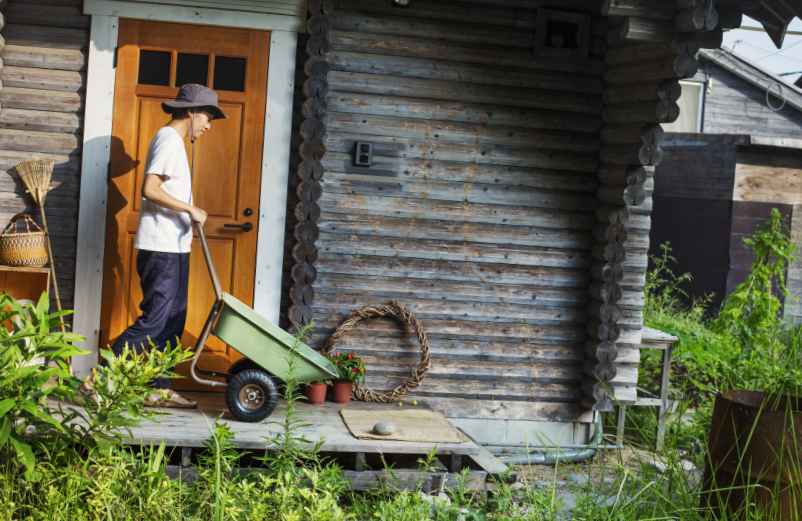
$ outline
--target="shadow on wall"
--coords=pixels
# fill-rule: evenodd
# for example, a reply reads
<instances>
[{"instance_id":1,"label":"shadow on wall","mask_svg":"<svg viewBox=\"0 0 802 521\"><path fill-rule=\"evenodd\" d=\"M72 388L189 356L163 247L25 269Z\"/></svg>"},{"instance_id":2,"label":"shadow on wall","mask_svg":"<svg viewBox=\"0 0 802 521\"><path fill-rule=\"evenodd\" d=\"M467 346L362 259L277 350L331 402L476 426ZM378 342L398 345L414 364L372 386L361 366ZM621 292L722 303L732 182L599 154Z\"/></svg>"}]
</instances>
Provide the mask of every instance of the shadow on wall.
<instances>
[{"instance_id":1,"label":"shadow on wall","mask_svg":"<svg viewBox=\"0 0 802 521\"><path fill-rule=\"evenodd\" d=\"M71 155L56 155L31 152L26 156L20 155L19 159L7 166L6 172L11 180L11 185L5 190L0 189L6 193L0 206L0 229L4 227L13 216L21 212L30 213L41 226L38 208L26 190L16 170L15 165L25 160L52 158L56 160L50 188L45 204L45 210L51 237L59 286L64 307L72 310L75 275L76 251L81 174L81 152L77 150ZM112 148L122 160L127 171L135 167L137 163L122 150L122 144L118 138L112 138ZM109 208L113 217L120 208ZM118 267L120 259L108 259ZM120 200L117 196L111 200Z\"/></svg>"}]
</instances>

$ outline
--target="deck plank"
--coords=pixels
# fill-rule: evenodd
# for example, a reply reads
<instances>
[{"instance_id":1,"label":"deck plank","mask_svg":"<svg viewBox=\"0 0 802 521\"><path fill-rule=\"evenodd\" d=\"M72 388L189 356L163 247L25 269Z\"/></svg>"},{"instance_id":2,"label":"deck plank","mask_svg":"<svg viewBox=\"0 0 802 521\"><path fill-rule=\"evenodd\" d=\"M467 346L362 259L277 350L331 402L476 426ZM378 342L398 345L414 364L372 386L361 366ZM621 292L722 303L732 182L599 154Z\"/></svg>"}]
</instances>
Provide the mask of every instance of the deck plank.
<instances>
[{"instance_id":1,"label":"deck plank","mask_svg":"<svg viewBox=\"0 0 802 521\"><path fill-rule=\"evenodd\" d=\"M131 435L124 440L129 445L144 445L164 443L172 447L203 447L210 436L216 419L228 425L234 434L234 444L237 448L260 450L268 449L272 444L271 440L283 430L281 424L286 414L286 405L282 402L270 417L259 423L248 423L231 420L225 413L220 397L199 395L199 410L160 409L161 415L152 420L145 421L131 430ZM427 454L434 448L439 455L453 454L473 456L481 454L481 448L471 440L461 443L433 443L384 440L360 440L351 435L339 414L341 405L329 402L315 406L300 401L297 405L298 419L303 423L296 433L306 438L312 444L322 440L321 452L341 452L395 454ZM398 408L397 405L373 404L353 402L346 407L355 409Z\"/></svg>"}]
</instances>

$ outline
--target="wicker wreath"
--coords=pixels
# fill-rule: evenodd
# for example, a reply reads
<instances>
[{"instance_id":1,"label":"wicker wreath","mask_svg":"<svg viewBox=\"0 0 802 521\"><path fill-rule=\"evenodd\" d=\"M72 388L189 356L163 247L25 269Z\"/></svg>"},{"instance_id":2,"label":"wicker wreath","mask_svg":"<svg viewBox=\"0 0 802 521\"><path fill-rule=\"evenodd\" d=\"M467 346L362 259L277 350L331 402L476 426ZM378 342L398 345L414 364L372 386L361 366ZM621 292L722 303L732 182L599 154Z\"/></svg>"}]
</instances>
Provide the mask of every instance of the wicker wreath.
<instances>
[{"instance_id":1,"label":"wicker wreath","mask_svg":"<svg viewBox=\"0 0 802 521\"><path fill-rule=\"evenodd\" d=\"M321 351L325 354L330 352L337 342L350 331L356 328L359 323L367 319L384 318L392 318L404 326L407 331L412 330L417 336L420 347L420 358L417 367L413 368L409 377L404 381L391 390L379 391L370 389L359 384L355 384L354 391L355 398L361 401L387 403L396 401L418 387L430 366L430 351L428 338L423 328L412 312L402 305L394 301L390 301L383 305L377 306L366 306L352 312L349 316L334 332L327 340Z\"/></svg>"}]
</instances>

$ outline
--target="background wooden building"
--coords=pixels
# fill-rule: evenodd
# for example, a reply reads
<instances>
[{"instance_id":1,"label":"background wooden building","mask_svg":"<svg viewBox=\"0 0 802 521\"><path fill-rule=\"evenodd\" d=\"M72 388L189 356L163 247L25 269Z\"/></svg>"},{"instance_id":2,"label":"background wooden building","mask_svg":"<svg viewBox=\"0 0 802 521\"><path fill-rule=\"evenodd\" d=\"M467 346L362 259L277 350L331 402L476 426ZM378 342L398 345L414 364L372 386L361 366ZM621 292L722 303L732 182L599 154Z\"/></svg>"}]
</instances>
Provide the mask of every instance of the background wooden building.
<instances>
[{"instance_id":1,"label":"background wooden building","mask_svg":"<svg viewBox=\"0 0 802 521\"><path fill-rule=\"evenodd\" d=\"M258 240L251 301L257 309L290 327L314 321L316 346L356 306L394 298L409 306L422 321L432 339L432 369L414 397L442 410L481 440L535 444L544 433L561 442L583 442L594 412L610 410L616 400L634 400L650 225L652 176L661 156L662 124L679 115L680 78L695 76L698 49L720 47L722 29L738 26L743 12L765 23L779 46L787 21L801 13L781 1L697 0L410 0L313 0L308 4L287 0L166 0L8 0L1 9L5 17L0 120L0 155L6 168L34 154L57 157L61 190L48 210L59 223L58 255L66 288L74 278L75 327L93 348L120 328L102 317L101 301L131 298L134 279L104 279L103 263L115 252L103 247L119 216L106 205L110 187L135 186L136 166L122 163L116 146L115 65L118 31L133 39L130 19L220 26L270 31L267 100L260 211L251 217ZM394 325L375 321L350 338L348 346L367 356L371 386L383 387L408 372L416 347L401 342ZM23 206L19 190L10 178L2 180L4 218ZM163 87L126 86L159 97L176 91L176 70ZM142 44L119 59L137 60Z\"/></svg>"},{"instance_id":2,"label":"background wooden building","mask_svg":"<svg viewBox=\"0 0 802 521\"><path fill-rule=\"evenodd\" d=\"M802 237L799 233L800 214L794 211L802 193L802 91L781 81L756 66L724 50L705 50L700 53L700 71L692 78L683 83L683 95L690 98L685 116L669 127L691 133L668 133L664 145L665 158L657 169L650 254L659 255L661 243L669 242L677 261L676 272L693 274L691 295L698 298L711 293L713 309L748 273L753 259L743 240L768 218L772 208L778 208L787 218L797 245L802 247ZM788 271L790 298L786 301L785 314L790 319L799 321L802 290L798 263Z\"/></svg>"}]
</instances>

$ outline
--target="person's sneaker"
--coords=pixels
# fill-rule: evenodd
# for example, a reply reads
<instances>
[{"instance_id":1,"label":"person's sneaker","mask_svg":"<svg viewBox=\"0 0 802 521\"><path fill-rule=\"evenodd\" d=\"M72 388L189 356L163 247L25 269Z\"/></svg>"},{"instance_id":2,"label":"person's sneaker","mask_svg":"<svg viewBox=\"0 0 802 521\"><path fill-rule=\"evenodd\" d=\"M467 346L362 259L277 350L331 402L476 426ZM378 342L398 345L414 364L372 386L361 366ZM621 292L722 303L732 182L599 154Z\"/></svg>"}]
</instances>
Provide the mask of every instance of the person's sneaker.
<instances>
[{"instance_id":1,"label":"person's sneaker","mask_svg":"<svg viewBox=\"0 0 802 521\"><path fill-rule=\"evenodd\" d=\"M198 403L185 397L184 397L172 389L158 389L151 392L145 400L145 405L149 407L180 408L196 408Z\"/></svg>"}]
</instances>

